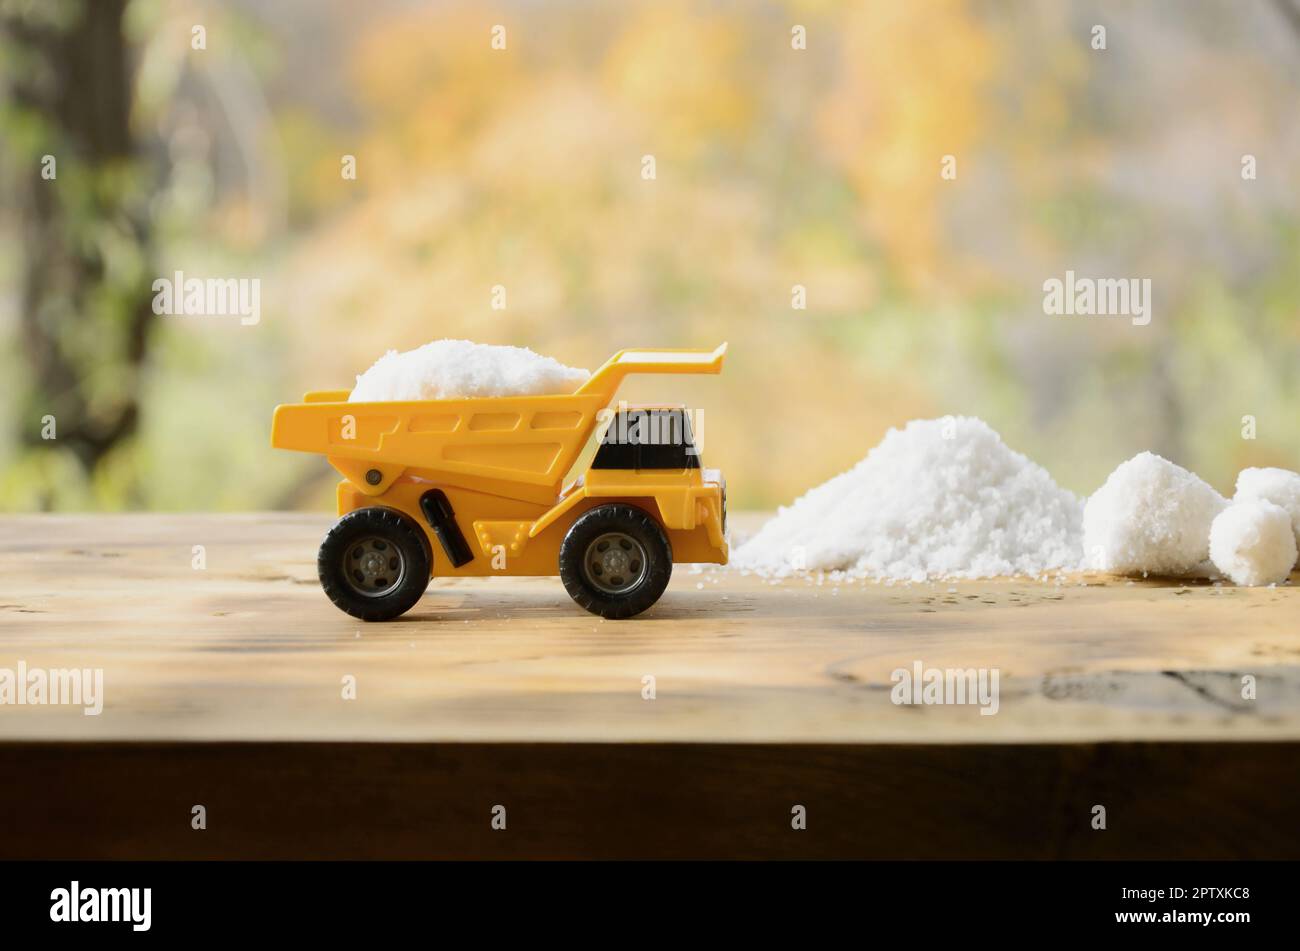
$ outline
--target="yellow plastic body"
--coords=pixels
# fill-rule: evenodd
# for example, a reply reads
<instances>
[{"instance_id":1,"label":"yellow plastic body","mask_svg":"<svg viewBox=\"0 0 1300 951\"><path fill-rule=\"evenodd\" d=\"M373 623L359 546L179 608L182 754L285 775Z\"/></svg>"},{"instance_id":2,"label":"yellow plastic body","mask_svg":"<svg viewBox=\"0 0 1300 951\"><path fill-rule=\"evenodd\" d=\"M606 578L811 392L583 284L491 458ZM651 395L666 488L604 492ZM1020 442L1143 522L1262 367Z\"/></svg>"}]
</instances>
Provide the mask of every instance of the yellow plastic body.
<instances>
[{"instance_id":1,"label":"yellow plastic body","mask_svg":"<svg viewBox=\"0 0 1300 951\"><path fill-rule=\"evenodd\" d=\"M638 506L657 518L671 542L674 562L727 563L728 550L724 532L724 483L719 471L706 469L590 470L577 474L571 472L582 451L607 426L619 384L631 373L720 373L727 344L713 350L623 350L613 356L572 394L445 400L350 403L347 390L308 392L301 403L278 405L274 414L271 440L273 447L322 454L344 477L337 490L339 516L365 506L388 506L410 515L428 534L436 576L557 575L559 545L575 518L596 505L617 501ZM434 488L444 491L474 557L466 565L452 566L418 504L422 494Z\"/></svg>"}]
</instances>

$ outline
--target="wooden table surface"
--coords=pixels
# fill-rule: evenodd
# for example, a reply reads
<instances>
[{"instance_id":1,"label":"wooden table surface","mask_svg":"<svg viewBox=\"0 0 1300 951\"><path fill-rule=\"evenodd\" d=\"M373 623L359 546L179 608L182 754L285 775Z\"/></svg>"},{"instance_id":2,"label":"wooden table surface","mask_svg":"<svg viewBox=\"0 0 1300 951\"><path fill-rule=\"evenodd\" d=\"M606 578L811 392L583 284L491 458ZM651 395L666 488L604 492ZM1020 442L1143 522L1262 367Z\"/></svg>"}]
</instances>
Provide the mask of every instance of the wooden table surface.
<instances>
[{"instance_id":1,"label":"wooden table surface","mask_svg":"<svg viewBox=\"0 0 1300 951\"><path fill-rule=\"evenodd\" d=\"M335 610L319 589L313 560L328 519L312 515L11 517L0 520L0 666L104 668L106 707L98 718L67 708L13 707L0 714L0 739L205 739L587 741L1006 742L1132 739L1300 739L1300 586L1249 589L1077 575L1063 581L1008 580L902 585L796 580L773 584L730 569L678 567L665 598L641 619L606 622L576 609L557 578L434 580L419 606L398 622L366 625ZM999 668L999 713L982 717L975 707L897 706L890 701L891 672L919 660L928 668ZM1244 675L1256 677L1257 700L1241 699ZM343 677L356 677L356 700L342 699ZM205 546L206 570L193 569L193 545ZM645 676L655 677L655 700L642 699Z\"/></svg>"},{"instance_id":2,"label":"wooden table surface","mask_svg":"<svg viewBox=\"0 0 1300 951\"><path fill-rule=\"evenodd\" d=\"M557 578L435 580L417 608L398 622L365 625L338 612L320 592L313 560L329 518L316 515L11 516L0 519L0 667L103 668L105 703L100 717L70 707L0 706L0 770L41 759L55 786L91 761L149 772L152 748L223 751L273 743L311 755L302 741L319 744L427 745L527 755L537 742L581 759L583 743L609 750L657 747L660 764L684 743L713 751L713 762L747 756L745 745L797 758L801 748L819 751L811 773L836 769L830 752L839 747L867 774L884 758L917 751L918 762L978 764L992 757L1047 756L1041 793L1059 807L1060 764L1110 748L1180 750L1179 767L1160 766L1161 781L1175 785L1190 771L1216 772L1235 754L1259 782L1296 784L1300 713L1300 587L1244 588L1079 575L1061 579L890 585L803 579L772 583L728 569L678 567L662 602L639 619L606 623L575 608ZM890 700L890 672L918 661L928 668L998 668L999 712L983 717L976 706L896 706ZM356 678L356 700L342 698L346 677ZM1241 695L1246 676L1255 678L1256 699ZM642 699L646 676L654 677L655 700ZM1252 801L1239 804L1242 815L1270 808ZM206 568L193 568L195 545L203 546ZM553 843L524 854L566 854ZM36 797L12 807L40 808ZM735 518L742 530L759 520Z\"/></svg>"}]
</instances>

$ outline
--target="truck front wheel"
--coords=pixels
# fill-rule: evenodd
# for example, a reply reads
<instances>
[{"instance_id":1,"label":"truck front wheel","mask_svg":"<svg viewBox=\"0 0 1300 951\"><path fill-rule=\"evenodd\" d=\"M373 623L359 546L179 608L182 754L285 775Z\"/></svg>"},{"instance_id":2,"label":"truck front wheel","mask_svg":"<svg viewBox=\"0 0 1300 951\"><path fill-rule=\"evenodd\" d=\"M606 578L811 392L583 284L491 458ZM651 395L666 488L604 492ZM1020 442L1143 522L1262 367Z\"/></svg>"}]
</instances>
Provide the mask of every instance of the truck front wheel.
<instances>
[{"instance_id":1,"label":"truck front wheel","mask_svg":"<svg viewBox=\"0 0 1300 951\"><path fill-rule=\"evenodd\" d=\"M591 509L578 518L570 528L561 545L559 557L559 573L568 593L580 607L603 618L620 619L635 616L656 603L670 581L672 565L671 546L660 524L642 509L626 504L608 504Z\"/></svg>"},{"instance_id":2,"label":"truck front wheel","mask_svg":"<svg viewBox=\"0 0 1300 951\"><path fill-rule=\"evenodd\" d=\"M386 621L400 616L416 604L428 586L431 570L431 553L422 529L412 518L396 510L377 505L351 511L336 521L323 540L318 554L318 573L324 592L339 609L364 621Z\"/></svg>"}]
</instances>

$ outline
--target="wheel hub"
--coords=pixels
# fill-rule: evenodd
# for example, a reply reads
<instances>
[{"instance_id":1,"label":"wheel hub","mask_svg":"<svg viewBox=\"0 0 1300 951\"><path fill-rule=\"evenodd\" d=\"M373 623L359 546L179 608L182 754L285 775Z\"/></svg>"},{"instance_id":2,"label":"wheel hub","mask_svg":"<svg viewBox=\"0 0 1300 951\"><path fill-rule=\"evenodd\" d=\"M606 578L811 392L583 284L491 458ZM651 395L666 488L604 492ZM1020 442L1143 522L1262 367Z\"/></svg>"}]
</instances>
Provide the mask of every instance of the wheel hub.
<instances>
[{"instance_id":1,"label":"wheel hub","mask_svg":"<svg viewBox=\"0 0 1300 951\"><path fill-rule=\"evenodd\" d=\"M390 542L378 537L366 537L353 542L343 553L343 576L349 586L357 593L367 597L378 597L389 593L397 588L405 577L406 565L401 550Z\"/></svg>"},{"instance_id":2,"label":"wheel hub","mask_svg":"<svg viewBox=\"0 0 1300 951\"><path fill-rule=\"evenodd\" d=\"M583 561L585 577L597 589L608 594L623 594L632 590L644 579L647 569L647 559L645 549L636 538L621 532L610 532L597 537L588 547Z\"/></svg>"}]
</instances>

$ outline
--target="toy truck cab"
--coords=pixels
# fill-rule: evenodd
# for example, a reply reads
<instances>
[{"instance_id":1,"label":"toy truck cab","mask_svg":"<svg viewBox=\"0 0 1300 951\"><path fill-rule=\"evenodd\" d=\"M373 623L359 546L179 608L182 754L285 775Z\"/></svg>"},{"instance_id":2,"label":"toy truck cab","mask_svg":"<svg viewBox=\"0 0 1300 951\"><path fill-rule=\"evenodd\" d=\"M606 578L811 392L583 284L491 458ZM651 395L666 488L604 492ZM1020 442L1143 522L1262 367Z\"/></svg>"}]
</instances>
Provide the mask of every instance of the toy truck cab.
<instances>
[{"instance_id":1,"label":"toy truck cab","mask_svg":"<svg viewBox=\"0 0 1300 951\"><path fill-rule=\"evenodd\" d=\"M684 406L630 406L621 403L600 437L599 446L584 477L586 484L605 492L615 485L631 485L658 500L665 497L663 486L680 486L687 494L706 501L704 507L708 515L716 514L718 519L716 538L719 550L702 553L710 556L697 560L726 562L726 484L720 470L703 468L701 448L696 442L691 414ZM714 545L715 533L705 530L705 546ZM682 543L689 546L689 539L681 539Z\"/></svg>"},{"instance_id":2,"label":"toy truck cab","mask_svg":"<svg viewBox=\"0 0 1300 951\"><path fill-rule=\"evenodd\" d=\"M682 407L630 407L612 402L623 377L631 373L719 373L727 345L712 350L622 350L571 394L398 402L348 403L346 390L311 393L301 403L278 406L271 431L274 447L322 453L344 477L338 488L338 519L321 544L317 569L325 592L341 610L365 620L390 620L413 608L434 576L559 575L575 603L606 618L631 617L654 604L667 586L673 562L726 563L725 483L719 471L703 468L687 411Z\"/></svg>"},{"instance_id":3,"label":"toy truck cab","mask_svg":"<svg viewBox=\"0 0 1300 951\"><path fill-rule=\"evenodd\" d=\"M619 406L599 436L598 446L590 464L572 489L576 500L620 499L621 503L594 506L588 513L575 520L559 551L559 573L573 599L590 612L619 617L625 590L629 602L652 604L658 595L649 596L660 585L650 584L639 595L635 593L643 565L652 569L657 561L665 567L665 585L672 562L727 562L725 481L718 469L704 469L686 407ZM659 551L657 540L640 538L614 524L615 519L631 524L641 520L642 512L661 529L667 548ZM599 524L601 532L598 536L588 523ZM646 522L644 528L652 537L656 534Z\"/></svg>"}]
</instances>

